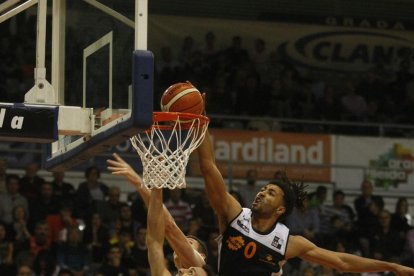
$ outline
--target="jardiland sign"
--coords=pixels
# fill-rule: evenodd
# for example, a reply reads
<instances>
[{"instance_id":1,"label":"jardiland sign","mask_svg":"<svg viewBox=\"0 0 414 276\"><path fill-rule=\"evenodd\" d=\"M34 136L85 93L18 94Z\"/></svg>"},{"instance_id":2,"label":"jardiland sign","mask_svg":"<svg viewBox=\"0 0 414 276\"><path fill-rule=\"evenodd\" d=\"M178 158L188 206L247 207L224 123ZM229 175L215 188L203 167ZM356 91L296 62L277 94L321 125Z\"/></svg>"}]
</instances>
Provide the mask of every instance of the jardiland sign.
<instances>
[{"instance_id":1,"label":"jardiland sign","mask_svg":"<svg viewBox=\"0 0 414 276\"><path fill-rule=\"evenodd\" d=\"M246 171L252 168L257 168L259 179L271 179L277 169L285 169L291 178L307 181L326 182L331 182L331 172L329 166L332 162L331 157L331 137L328 135L314 135L252 131L245 131L218 129L212 129L211 131L216 161L219 165L221 171L225 177L232 176L236 178L241 178L245 177ZM196 157L190 164L191 168L191 172L195 175L199 174L199 165Z\"/></svg>"}]
</instances>

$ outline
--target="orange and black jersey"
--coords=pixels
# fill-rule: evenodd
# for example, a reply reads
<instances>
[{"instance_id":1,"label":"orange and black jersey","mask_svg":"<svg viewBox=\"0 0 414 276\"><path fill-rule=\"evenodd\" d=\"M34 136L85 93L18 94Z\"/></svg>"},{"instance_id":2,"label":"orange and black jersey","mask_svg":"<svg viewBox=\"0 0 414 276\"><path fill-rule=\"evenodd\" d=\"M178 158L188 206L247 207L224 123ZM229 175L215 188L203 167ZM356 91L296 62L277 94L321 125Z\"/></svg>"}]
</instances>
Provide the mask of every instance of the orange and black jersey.
<instances>
[{"instance_id":1,"label":"orange and black jersey","mask_svg":"<svg viewBox=\"0 0 414 276\"><path fill-rule=\"evenodd\" d=\"M219 239L219 276L236 275L250 276L263 275L271 275L273 276L282 274L279 262L284 260L289 234L289 230L284 224L276 223L273 229L266 233L260 233L253 230L251 223L251 210L247 208L243 208L240 214L233 220Z\"/></svg>"}]
</instances>

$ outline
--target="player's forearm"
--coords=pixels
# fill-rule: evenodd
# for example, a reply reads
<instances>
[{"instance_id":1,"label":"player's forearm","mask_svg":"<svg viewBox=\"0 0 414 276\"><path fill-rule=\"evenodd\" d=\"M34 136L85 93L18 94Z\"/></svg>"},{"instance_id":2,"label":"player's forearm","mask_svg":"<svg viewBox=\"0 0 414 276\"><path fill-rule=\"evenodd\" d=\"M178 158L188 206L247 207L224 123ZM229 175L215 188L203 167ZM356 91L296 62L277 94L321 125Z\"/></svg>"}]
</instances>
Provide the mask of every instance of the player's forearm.
<instances>
[{"instance_id":1,"label":"player's forearm","mask_svg":"<svg viewBox=\"0 0 414 276\"><path fill-rule=\"evenodd\" d=\"M162 193L162 189L153 189L150 196L148 208L147 234L148 258L151 265L151 271L152 275L170 275L166 269L164 259L163 247L165 232L164 218L163 214Z\"/></svg>"},{"instance_id":2,"label":"player's forearm","mask_svg":"<svg viewBox=\"0 0 414 276\"><path fill-rule=\"evenodd\" d=\"M153 189L150 196L149 204L148 209L147 234L147 238L149 242L160 244L164 243L165 229L165 225L163 213L162 194L162 189Z\"/></svg>"},{"instance_id":3,"label":"player's forearm","mask_svg":"<svg viewBox=\"0 0 414 276\"><path fill-rule=\"evenodd\" d=\"M343 272L374 272L391 271L395 271L396 264L373 259L366 258L350 254L344 253L338 253L343 265L337 269Z\"/></svg>"},{"instance_id":4,"label":"player's forearm","mask_svg":"<svg viewBox=\"0 0 414 276\"><path fill-rule=\"evenodd\" d=\"M208 131L207 132L203 141L199 147L197 149L200 166L201 170L202 169L206 167L210 167L214 165L215 163L215 158L214 151L210 135Z\"/></svg>"}]
</instances>

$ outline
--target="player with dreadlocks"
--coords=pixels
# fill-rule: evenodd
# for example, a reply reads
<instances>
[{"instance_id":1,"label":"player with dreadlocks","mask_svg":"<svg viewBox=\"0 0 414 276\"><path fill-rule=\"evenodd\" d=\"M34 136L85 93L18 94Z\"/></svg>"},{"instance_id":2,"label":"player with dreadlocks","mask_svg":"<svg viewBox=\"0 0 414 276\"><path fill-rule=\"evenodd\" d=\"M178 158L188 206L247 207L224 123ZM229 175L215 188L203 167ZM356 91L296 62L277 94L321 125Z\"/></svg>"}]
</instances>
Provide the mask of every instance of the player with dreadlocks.
<instances>
[{"instance_id":1,"label":"player with dreadlocks","mask_svg":"<svg viewBox=\"0 0 414 276\"><path fill-rule=\"evenodd\" d=\"M414 276L414 269L396 264L327 250L319 247L303 237L290 235L288 227L281 222L289 214L295 206L301 207L306 195L303 184L292 183L283 171L277 173L278 178L269 182L257 195L250 209L241 207L238 201L227 192L225 183L222 176L215 163L214 150L208 133L198 150L200 166L205 182L205 189L210 202L218 217L220 233L219 244L219 275L241 275L245 276L262 275L270 275L275 276L280 275L282 263L291 258L298 257L306 261L320 264L344 272L367 272L390 271L394 272L398 275L409 275Z\"/></svg>"}]
</instances>

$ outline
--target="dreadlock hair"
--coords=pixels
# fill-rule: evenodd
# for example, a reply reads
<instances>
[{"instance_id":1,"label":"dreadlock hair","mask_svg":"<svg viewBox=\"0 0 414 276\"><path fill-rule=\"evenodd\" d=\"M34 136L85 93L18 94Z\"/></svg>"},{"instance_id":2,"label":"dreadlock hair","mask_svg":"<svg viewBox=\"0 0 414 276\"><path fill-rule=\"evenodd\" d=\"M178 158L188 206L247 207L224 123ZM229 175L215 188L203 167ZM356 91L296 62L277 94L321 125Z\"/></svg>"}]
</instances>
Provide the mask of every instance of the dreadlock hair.
<instances>
[{"instance_id":1,"label":"dreadlock hair","mask_svg":"<svg viewBox=\"0 0 414 276\"><path fill-rule=\"evenodd\" d=\"M292 212L294 207L296 207L299 209L304 209L304 202L307 196L307 192L305 191L306 185L302 182L292 182L288 177L285 171L278 170L275 174L275 179L270 181L268 184L273 184L278 186L284 193L284 206L286 210L279 219L282 221Z\"/></svg>"}]
</instances>

